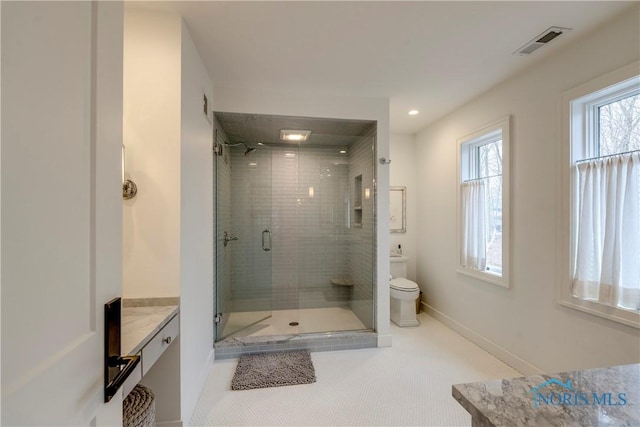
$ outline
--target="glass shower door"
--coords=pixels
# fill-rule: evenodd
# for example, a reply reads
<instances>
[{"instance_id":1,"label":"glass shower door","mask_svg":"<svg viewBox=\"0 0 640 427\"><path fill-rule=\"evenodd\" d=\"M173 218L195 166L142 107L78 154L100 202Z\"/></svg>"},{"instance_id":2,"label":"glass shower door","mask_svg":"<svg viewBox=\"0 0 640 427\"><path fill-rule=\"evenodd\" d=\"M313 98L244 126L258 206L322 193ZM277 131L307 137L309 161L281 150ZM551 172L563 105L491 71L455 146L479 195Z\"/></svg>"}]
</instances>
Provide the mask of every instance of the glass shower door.
<instances>
[{"instance_id":1,"label":"glass shower door","mask_svg":"<svg viewBox=\"0 0 640 427\"><path fill-rule=\"evenodd\" d=\"M272 264L271 260L272 232L271 228L272 196L271 174L272 176L271 154L266 149L247 152L244 146L223 145L222 155L216 155L216 320L216 341L242 331L243 336L259 333L270 325L265 320L271 316L272 304Z\"/></svg>"}]
</instances>

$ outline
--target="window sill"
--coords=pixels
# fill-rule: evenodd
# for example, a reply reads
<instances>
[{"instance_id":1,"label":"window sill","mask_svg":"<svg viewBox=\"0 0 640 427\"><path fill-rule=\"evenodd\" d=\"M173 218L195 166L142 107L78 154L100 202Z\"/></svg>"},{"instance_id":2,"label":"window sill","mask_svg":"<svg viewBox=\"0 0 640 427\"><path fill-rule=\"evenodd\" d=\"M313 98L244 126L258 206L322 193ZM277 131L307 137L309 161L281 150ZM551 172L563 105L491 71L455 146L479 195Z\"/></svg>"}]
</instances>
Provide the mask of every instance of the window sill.
<instances>
[{"instance_id":1,"label":"window sill","mask_svg":"<svg viewBox=\"0 0 640 427\"><path fill-rule=\"evenodd\" d=\"M570 296L568 296L557 301L560 305L574 309L612 321L639 329L640 329L640 312L635 312L605 305L596 302L584 300Z\"/></svg>"},{"instance_id":2,"label":"window sill","mask_svg":"<svg viewBox=\"0 0 640 427\"><path fill-rule=\"evenodd\" d=\"M508 289L509 287L508 281L506 280L504 276L500 276L494 273L486 272L458 267L457 273L465 275L486 282Z\"/></svg>"}]
</instances>

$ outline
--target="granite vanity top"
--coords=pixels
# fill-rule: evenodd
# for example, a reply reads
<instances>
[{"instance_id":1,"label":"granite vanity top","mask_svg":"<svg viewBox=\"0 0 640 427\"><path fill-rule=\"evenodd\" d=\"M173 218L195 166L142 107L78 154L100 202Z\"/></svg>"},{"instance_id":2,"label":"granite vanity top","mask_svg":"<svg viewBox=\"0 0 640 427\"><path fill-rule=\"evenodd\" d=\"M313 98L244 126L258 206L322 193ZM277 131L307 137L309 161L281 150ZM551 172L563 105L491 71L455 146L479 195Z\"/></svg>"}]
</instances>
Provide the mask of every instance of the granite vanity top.
<instances>
[{"instance_id":1,"label":"granite vanity top","mask_svg":"<svg viewBox=\"0 0 640 427\"><path fill-rule=\"evenodd\" d=\"M176 316L179 310L178 305L156 306L128 307L125 305L122 309L122 322L121 349L122 355L132 355L138 353L172 318Z\"/></svg>"},{"instance_id":2,"label":"granite vanity top","mask_svg":"<svg viewBox=\"0 0 640 427\"><path fill-rule=\"evenodd\" d=\"M622 426L640 426L640 364L627 365L535 376L453 385L451 395L471 414L474 426Z\"/></svg>"}]
</instances>

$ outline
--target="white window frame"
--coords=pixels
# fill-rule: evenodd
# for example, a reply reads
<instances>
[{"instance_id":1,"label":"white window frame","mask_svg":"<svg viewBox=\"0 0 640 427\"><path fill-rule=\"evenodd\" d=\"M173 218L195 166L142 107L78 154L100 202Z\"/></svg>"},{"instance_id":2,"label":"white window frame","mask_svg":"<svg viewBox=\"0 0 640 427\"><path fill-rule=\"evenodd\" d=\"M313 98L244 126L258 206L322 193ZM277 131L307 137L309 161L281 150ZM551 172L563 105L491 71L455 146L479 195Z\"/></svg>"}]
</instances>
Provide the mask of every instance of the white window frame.
<instances>
[{"instance_id":1,"label":"white window frame","mask_svg":"<svg viewBox=\"0 0 640 427\"><path fill-rule=\"evenodd\" d=\"M611 306L594 301L580 299L572 295L572 275L575 267L577 246L576 231L576 223L577 183L574 163L582 159L597 157L598 155L592 142L598 131L598 125L593 119L598 106L629 96L640 83L640 60L562 93L561 99L562 116L559 173L560 190L558 194L559 213L558 218L557 248L560 256L558 266L558 283L557 302L562 305L623 324L640 328L640 313ZM616 85L615 90L610 87Z\"/></svg>"},{"instance_id":2,"label":"white window frame","mask_svg":"<svg viewBox=\"0 0 640 427\"><path fill-rule=\"evenodd\" d=\"M457 140L457 223L456 227L457 231L457 272L464 275L505 288L510 288L510 234L511 230L510 223L510 116L506 116L496 121L491 123L472 133ZM494 140L497 134L501 134L502 144L502 266L501 274L464 268L460 261L462 233L462 216L461 212L462 206L460 190L461 185L464 180L463 176L470 176L472 166L469 161L469 151L475 147L485 144L490 141Z\"/></svg>"}]
</instances>

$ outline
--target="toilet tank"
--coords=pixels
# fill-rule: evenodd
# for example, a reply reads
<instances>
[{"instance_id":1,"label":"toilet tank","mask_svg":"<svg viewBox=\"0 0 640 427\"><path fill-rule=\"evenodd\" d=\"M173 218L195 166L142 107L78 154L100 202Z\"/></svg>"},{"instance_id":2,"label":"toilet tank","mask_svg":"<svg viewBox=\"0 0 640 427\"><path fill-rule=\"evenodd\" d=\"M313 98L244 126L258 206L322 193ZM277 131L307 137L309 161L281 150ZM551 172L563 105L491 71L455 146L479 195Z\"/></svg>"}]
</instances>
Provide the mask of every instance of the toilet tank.
<instances>
[{"instance_id":1,"label":"toilet tank","mask_svg":"<svg viewBox=\"0 0 640 427\"><path fill-rule=\"evenodd\" d=\"M399 257L390 257L390 273L393 278L406 278L407 274L407 264L408 258L404 256Z\"/></svg>"}]
</instances>

